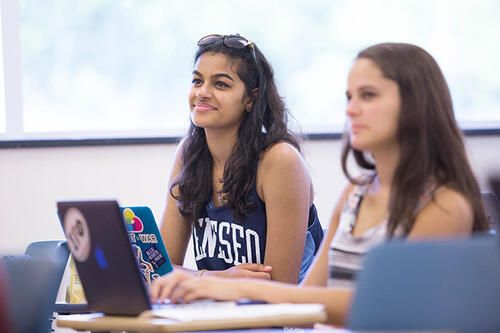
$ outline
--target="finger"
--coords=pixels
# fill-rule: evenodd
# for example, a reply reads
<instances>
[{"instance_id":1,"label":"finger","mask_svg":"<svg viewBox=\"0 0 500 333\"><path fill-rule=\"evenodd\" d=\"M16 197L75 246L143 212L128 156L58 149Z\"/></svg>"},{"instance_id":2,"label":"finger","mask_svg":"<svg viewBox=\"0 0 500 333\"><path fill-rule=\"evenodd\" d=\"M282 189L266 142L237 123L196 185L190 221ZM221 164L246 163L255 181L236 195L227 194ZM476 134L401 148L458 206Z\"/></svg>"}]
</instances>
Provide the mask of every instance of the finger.
<instances>
[{"instance_id":1,"label":"finger","mask_svg":"<svg viewBox=\"0 0 500 333\"><path fill-rule=\"evenodd\" d=\"M148 292L151 300L154 304L157 300L158 291L159 287L159 283L162 283L158 280L155 280L149 288Z\"/></svg>"},{"instance_id":2,"label":"finger","mask_svg":"<svg viewBox=\"0 0 500 333\"><path fill-rule=\"evenodd\" d=\"M166 275L162 282L160 290L158 294L161 301L164 301L167 297L168 299L170 295L175 288L180 284L182 280L186 279L185 273L181 272L175 271L171 273L167 275Z\"/></svg>"},{"instance_id":3,"label":"finger","mask_svg":"<svg viewBox=\"0 0 500 333\"><path fill-rule=\"evenodd\" d=\"M202 299L206 299L207 297L202 295L202 293L197 289L192 289L194 290L190 290L184 294L182 299L183 303L190 303L194 301Z\"/></svg>"},{"instance_id":4,"label":"finger","mask_svg":"<svg viewBox=\"0 0 500 333\"><path fill-rule=\"evenodd\" d=\"M184 281L186 282L182 282L176 286L176 287L171 293L169 298L171 303L184 303L185 294L189 291L188 285L190 281Z\"/></svg>"},{"instance_id":5,"label":"finger","mask_svg":"<svg viewBox=\"0 0 500 333\"><path fill-rule=\"evenodd\" d=\"M218 299L217 296L221 293L217 293L213 287L215 287L223 282L217 279L207 278L195 279L197 280L187 281L182 287L182 303L189 303L197 300L210 298L213 299Z\"/></svg>"},{"instance_id":6,"label":"finger","mask_svg":"<svg viewBox=\"0 0 500 333\"><path fill-rule=\"evenodd\" d=\"M152 302L154 303L158 301L160 297L161 292L164 281L164 278L160 278L160 279L154 281L150 287L149 290L149 294Z\"/></svg>"},{"instance_id":7,"label":"finger","mask_svg":"<svg viewBox=\"0 0 500 333\"><path fill-rule=\"evenodd\" d=\"M182 281L180 277L178 275L174 275L169 279L165 281L168 283L163 284L160 295L160 298L163 302L166 298L170 298L170 297L173 292L181 282Z\"/></svg>"},{"instance_id":8,"label":"finger","mask_svg":"<svg viewBox=\"0 0 500 333\"><path fill-rule=\"evenodd\" d=\"M270 272L272 269L272 267L267 265L261 264L246 264L246 266L241 268L243 268L251 271L260 272Z\"/></svg>"},{"instance_id":9,"label":"finger","mask_svg":"<svg viewBox=\"0 0 500 333\"><path fill-rule=\"evenodd\" d=\"M251 277L249 278L265 279L270 280L271 278L271 277L270 273L264 272L254 272L250 274L252 275L248 277Z\"/></svg>"}]
</instances>

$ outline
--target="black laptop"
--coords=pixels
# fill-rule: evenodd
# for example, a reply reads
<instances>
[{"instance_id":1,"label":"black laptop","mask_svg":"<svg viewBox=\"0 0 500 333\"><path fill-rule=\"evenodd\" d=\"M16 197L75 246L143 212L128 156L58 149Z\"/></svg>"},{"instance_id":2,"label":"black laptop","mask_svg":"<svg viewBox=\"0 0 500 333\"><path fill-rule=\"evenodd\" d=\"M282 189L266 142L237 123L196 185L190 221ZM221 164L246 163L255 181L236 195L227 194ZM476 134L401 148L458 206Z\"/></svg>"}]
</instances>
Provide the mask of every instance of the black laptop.
<instances>
[{"instance_id":1,"label":"black laptop","mask_svg":"<svg viewBox=\"0 0 500 333\"><path fill-rule=\"evenodd\" d=\"M68 246L74 258L83 285L89 308L93 312L100 312L111 315L135 316L146 310L151 309L151 305L144 280L141 276L137 262L131 246L129 236L118 203L114 201L82 201L78 202L58 202L57 205L61 219L61 223L68 241Z\"/></svg>"}]
</instances>

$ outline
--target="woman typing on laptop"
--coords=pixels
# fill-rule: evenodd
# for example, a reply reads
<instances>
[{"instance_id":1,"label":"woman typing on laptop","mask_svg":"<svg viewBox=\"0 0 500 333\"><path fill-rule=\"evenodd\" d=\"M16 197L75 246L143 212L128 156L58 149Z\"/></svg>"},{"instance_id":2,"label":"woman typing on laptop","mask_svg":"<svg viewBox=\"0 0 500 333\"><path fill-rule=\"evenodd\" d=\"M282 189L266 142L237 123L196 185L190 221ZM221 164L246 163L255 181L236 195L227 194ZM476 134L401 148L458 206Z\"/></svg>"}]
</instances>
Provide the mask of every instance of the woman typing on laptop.
<instances>
[{"instance_id":1,"label":"woman typing on laptop","mask_svg":"<svg viewBox=\"0 0 500 333\"><path fill-rule=\"evenodd\" d=\"M195 258L199 271L190 271L177 267L189 276L249 277L296 283L307 270L319 245L323 234L313 202L313 187L307 167L301 155L298 139L287 127L287 111L275 85L272 68L255 44L238 35L207 35L198 42L189 100L191 124L186 136L179 145L170 177L170 190L161 226L161 233L171 260L176 265L182 266L190 237L193 239Z\"/></svg>"},{"instance_id":2,"label":"woman typing on laptop","mask_svg":"<svg viewBox=\"0 0 500 333\"><path fill-rule=\"evenodd\" d=\"M258 281L253 279L233 280L207 276L197 279L187 277L179 271L156 280L149 291L153 300L162 300L167 297L173 302L188 302L206 297L221 300L235 300L243 298L269 302L320 303L325 305L330 323L341 324L345 321L353 292L355 274L362 266L362 255L374 246L392 238L418 239L434 237L466 236L475 231L484 231L488 228L481 201L479 188L467 159L460 131L454 118L451 97L445 80L435 60L424 50L414 45L385 43L362 50L358 55L347 78L347 123L341 164L350 184L346 187L337 204L326 236L312 267L299 287L277 282ZM354 178L347 169L347 158L352 155L363 173Z\"/></svg>"}]
</instances>

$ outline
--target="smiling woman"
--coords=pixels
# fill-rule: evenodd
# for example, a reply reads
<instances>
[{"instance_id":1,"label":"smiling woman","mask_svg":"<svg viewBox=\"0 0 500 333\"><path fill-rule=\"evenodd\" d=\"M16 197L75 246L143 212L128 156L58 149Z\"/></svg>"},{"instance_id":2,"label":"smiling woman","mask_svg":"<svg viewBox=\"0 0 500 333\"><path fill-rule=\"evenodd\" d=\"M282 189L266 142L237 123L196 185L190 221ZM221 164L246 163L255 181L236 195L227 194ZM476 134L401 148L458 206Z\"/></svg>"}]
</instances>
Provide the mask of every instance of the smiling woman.
<instances>
[{"instance_id":1,"label":"smiling woman","mask_svg":"<svg viewBox=\"0 0 500 333\"><path fill-rule=\"evenodd\" d=\"M196 263L200 272L191 273L231 277L258 277L293 283L299 282L311 263L323 234L313 202L313 188L310 175L301 154L298 139L287 127L287 110L277 91L271 66L255 44L238 35L210 35L200 40L195 58L189 102L191 124L187 134L180 144L170 178L170 189L161 228L167 250L173 262L179 266L183 264L190 236L192 233ZM243 42L232 44L230 40Z\"/></svg>"}]
</instances>

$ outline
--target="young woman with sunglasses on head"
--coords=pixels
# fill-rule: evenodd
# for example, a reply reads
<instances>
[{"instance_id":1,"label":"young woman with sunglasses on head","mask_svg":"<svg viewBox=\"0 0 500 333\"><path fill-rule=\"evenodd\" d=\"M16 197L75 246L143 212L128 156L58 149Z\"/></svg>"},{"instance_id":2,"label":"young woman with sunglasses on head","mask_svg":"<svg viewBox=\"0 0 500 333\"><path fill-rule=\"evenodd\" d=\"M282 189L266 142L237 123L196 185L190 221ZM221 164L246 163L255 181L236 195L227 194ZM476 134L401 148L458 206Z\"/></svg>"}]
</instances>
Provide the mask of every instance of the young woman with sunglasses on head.
<instances>
[{"instance_id":1,"label":"young woman with sunglasses on head","mask_svg":"<svg viewBox=\"0 0 500 333\"><path fill-rule=\"evenodd\" d=\"M272 68L255 44L238 35L207 35L198 42L189 100L191 124L186 136L179 145L170 178L170 190L161 227L161 233L171 260L176 265L182 266L191 234L193 239L195 258L199 271L188 271L177 266L177 275L187 278L202 276L244 277L263 278L292 283L296 283L311 263L323 234L313 202L313 187L307 167L301 155L298 139L287 129L287 111L275 85Z\"/></svg>"},{"instance_id":2,"label":"young woman with sunglasses on head","mask_svg":"<svg viewBox=\"0 0 500 333\"><path fill-rule=\"evenodd\" d=\"M484 231L488 228L481 200L479 188L467 159L460 131L454 118L451 97L445 80L435 60L424 50L414 45L385 43L369 47L359 53L349 73L347 85L347 123L342 160L343 169L350 182L336 205L329 229L312 267L300 287L280 283L251 280L239 281L209 277L191 280L174 285L160 279L149 289L153 300L168 298L173 302L187 302L202 298L212 298L222 300L234 300L246 298L274 303L285 302L305 303L316 302L325 304L329 323L342 324L346 317L355 285L353 278L362 265L361 256L374 246L394 237L410 240L433 237L467 236L476 231ZM364 174L354 179L347 170L346 161L351 152Z\"/></svg>"}]
</instances>

